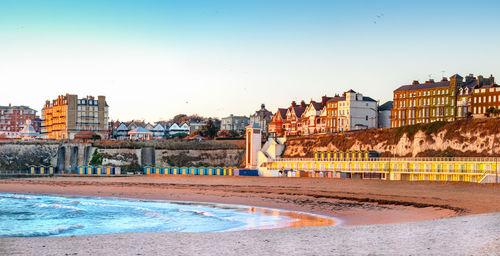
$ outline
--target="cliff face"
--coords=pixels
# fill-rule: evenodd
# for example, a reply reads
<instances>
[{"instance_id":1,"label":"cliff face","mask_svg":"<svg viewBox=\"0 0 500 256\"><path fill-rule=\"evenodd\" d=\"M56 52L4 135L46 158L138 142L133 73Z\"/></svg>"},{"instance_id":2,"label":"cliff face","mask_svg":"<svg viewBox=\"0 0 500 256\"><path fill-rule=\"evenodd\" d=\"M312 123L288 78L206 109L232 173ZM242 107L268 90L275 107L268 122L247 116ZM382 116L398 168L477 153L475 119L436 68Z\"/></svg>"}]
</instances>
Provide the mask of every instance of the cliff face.
<instances>
[{"instance_id":1,"label":"cliff face","mask_svg":"<svg viewBox=\"0 0 500 256\"><path fill-rule=\"evenodd\" d=\"M93 157L94 151L101 157L103 165L122 167L123 171L136 171L147 165L156 166L228 166L239 166L244 156L244 149L232 144L213 142L181 142L160 144L156 142L159 146L152 144L134 142L133 148L106 148L99 144L95 145L84 143L40 142L11 142L0 142L0 170L27 170L30 165L37 165L54 166L61 170L75 173L78 166L89 164Z\"/></svg>"},{"instance_id":2,"label":"cliff face","mask_svg":"<svg viewBox=\"0 0 500 256\"><path fill-rule=\"evenodd\" d=\"M59 146L58 144L36 143L0 143L0 170L27 170L30 165L44 165L48 166L51 165L55 166L56 164L57 153Z\"/></svg>"},{"instance_id":3,"label":"cliff face","mask_svg":"<svg viewBox=\"0 0 500 256\"><path fill-rule=\"evenodd\" d=\"M290 138L285 142L286 148L283 157L312 157L315 151L354 150L373 150L381 152L383 156L439 157L480 156L500 156L500 119L477 119L475 120L462 120L449 123L441 122L397 128L373 130L367 130L347 133L342 135L326 135L306 136Z\"/></svg>"}]
</instances>

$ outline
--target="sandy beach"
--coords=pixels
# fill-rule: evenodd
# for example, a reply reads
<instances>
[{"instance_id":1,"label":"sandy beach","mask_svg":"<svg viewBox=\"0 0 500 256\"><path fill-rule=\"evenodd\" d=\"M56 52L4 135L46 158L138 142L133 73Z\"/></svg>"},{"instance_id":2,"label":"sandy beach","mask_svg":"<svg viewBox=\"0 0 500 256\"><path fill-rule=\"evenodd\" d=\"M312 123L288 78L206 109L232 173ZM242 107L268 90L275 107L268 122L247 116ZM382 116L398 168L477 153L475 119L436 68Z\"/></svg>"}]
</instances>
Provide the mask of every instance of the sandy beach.
<instances>
[{"instance_id":1,"label":"sandy beach","mask_svg":"<svg viewBox=\"0 0 500 256\"><path fill-rule=\"evenodd\" d=\"M340 218L341 226L296 228L216 233L136 233L70 237L0 238L0 248L8 254L33 255L84 255L107 254L136 255L162 255L171 253L176 255L213 254L224 254L261 255L279 253L290 255L373 254L448 254L454 250L459 254L494 254L498 249L500 240L500 186L492 184L418 182L394 182L375 180L321 179L301 178L213 177L181 176L159 177L66 177L0 180L0 192L104 196L210 202L250 205L315 213Z\"/></svg>"}]
</instances>

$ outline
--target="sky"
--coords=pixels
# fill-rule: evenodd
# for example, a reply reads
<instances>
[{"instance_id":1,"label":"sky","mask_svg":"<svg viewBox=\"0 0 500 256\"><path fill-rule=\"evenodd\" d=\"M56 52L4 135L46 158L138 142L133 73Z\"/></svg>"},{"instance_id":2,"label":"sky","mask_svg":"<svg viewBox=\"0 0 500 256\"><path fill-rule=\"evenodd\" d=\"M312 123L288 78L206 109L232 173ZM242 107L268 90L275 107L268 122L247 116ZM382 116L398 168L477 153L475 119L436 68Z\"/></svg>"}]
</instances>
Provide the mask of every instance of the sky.
<instances>
[{"instance_id":1,"label":"sky","mask_svg":"<svg viewBox=\"0 0 500 256\"><path fill-rule=\"evenodd\" d=\"M463 76L469 74L500 77L500 1L387 1L365 0L326 1L316 0L300 1L288 0L208 1L194 0L164 1L94 0L0 0L0 105L27 105L40 112L45 100L54 99L61 94L106 95L111 119L124 121L134 119L150 121L167 120L180 113L216 117L253 114L264 103L267 109L273 112L279 107L289 107L291 100L302 101L319 100L324 95L331 96L352 89L383 103L392 99L392 90L416 80L423 82L431 77L436 80L457 73Z\"/></svg>"}]
</instances>

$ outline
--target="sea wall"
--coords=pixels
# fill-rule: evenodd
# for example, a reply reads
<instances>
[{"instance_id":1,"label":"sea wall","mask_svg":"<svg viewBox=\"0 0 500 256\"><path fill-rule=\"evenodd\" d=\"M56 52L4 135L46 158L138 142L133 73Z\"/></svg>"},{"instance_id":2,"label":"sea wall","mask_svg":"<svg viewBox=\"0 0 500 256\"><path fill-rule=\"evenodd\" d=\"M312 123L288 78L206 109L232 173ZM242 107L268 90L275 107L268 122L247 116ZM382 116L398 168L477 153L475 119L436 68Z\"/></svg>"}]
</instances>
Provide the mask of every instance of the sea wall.
<instances>
[{"instance_id":1,"label":"sea wall","mask_svg":"<svg viewBox=\"0 0 500 256\"><path fill-rule=\"evenodd\" d=\"M147 143L143 144L134 144L136 148L106 148L100 144L61 142L31 142L9 141L0 143L0 170L27 170L30 165L38 165L55 166L58 170L62 170L67 173L76 173L77 167L81 165L88 165L94 156L98 159L102 159L99 164L120 167L125 171L138 171L145 165L158 166L238 166L241 164L244 154L244 149L231 145L220 143L187 143L167 144L170 146L156 148Z\"/></svg>"},{"instance_id":2,"label":"sea wall","mask_svg":"<svg viewBox=\"0 0 500 256\"><path fill-rule=\"evenodd\" d=\"M305 136L287 138L286 147L282 157L312 157L315 151L354 150L373 150L381 152L382 156L432 157L479 157L500 156L500 119L471 119L452 122L438 122L429 124L387 129L377 129L346 133L341 135L327 135Z\"/></svg>"}]
</instances>

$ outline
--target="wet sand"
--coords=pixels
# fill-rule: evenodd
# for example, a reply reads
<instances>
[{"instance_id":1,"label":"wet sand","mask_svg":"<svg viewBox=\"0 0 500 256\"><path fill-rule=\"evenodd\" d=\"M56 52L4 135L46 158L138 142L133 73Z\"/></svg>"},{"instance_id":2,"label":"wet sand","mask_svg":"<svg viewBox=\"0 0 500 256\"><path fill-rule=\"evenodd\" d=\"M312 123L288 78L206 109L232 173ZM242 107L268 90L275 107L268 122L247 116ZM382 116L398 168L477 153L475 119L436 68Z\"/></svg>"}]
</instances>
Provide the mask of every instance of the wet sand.
<instances>
[{"instance_id":1,"label":"wet sand","mask_svg":"<svg viewBox=\"0 0 500 256\"><path fill-rule=\"evenodd\" d=\"M9 192L78 195L125 197L225 203L249 205L315 213L339 218L342 222L342 226L298 228L221 233L211 234L170 234L166 233L150 234L115 234L92 236L86 236L82 239L92 244L97 243L98 247L82 248L76 243L60 245L55 254L68 250L81 254L107 253L98 249L101 245L103 250L110 244L130 245L129 240L137 238L144 239L161 234L162 246L143 255L162 254L163 249L175 249L176 254L183 254L182 247L176 246L166 241L169 236L186 237L187 241L180 244L188 244L204 237L212 237L216 240L223 239L216 244L225 244L204 252L207 256L214 253L226 246L228 239L233 243L232 237L242 239L240 244L233 244L234 248L257 247L261 250L272 244L291 243L282 239L288 238L296 241L296 250L289 250L287 254L302 255L300 245L305 246L322 241L330 251L326 250L310 254L363 253L356 248L344 247L351 243L348 237L353 236L353 241L360 240L368 244L376 244L378 240L395 238L394 243L401 244L397 237L383 232L393 232L402 236L414 236L413 231L417 231L427 240L443 232L435 229L435 225L439 224L451 232L460 232L463 227L448 227L450 221L461 221L464 217L467 222L479 219L477 224L470 224L473 229L485 227L498 229L498 224L494 227L489 227L488 222L499 221L499 214L464 216L474 214L500 212L500 186L493 184L418 182L334 179L290 178L225 177L170 176L164 177L138 177L70 177L0 180L0 192ZM48 247L47 238L1 238L0 246L12 250L22 249L22 242L27 243L35 247L44 244ZM474 248L481 246L486 251L500 244L499 232L494 233L482 233L482 239ZM62 241L76 241L78 237L57 237ZM370 251L367 246L366 252L390 253L390 250ZM463 238L469 239L469 235L480 230L470 230ZM33 254L35 250L20 251L21 254ZM223 254L241 253L237 250L221 252ZM194 253L193 249L185 249L186 255ZM259 240L261 236L269 236L270 239ZM252 240L257 244L247 244L248 239ZM431 244L439 244L439 241L427 241ZM416 254L409 251L401 251L405 254ZM245 255L255 255L254 251L250 251ZM453 216L462 216L457 218L441 218ZM312 239L317 235L323 239ZM209 244L199 247L205 249ZM278 244L274 248L282 248ZM284 253L280 250L274 252ZM493 242L489 245L483 244Z\"/></svg>"}]
</instances>

